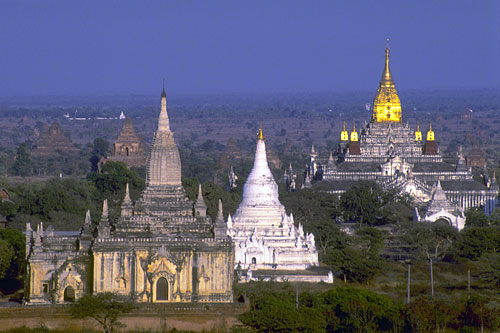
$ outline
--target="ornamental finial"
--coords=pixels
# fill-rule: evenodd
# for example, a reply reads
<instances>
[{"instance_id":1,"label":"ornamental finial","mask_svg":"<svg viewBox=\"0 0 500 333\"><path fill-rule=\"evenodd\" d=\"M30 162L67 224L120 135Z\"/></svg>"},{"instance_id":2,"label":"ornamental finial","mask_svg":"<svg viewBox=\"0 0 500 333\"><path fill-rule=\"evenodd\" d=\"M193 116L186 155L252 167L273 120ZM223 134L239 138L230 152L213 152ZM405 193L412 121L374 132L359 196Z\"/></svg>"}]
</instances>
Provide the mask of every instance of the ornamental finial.
<instances>
[{"instance_id":1,"label":"ornamental finial","mask_svg":"<svg viewBox=\"0 0 500 333\"><path fill-rule=\"evenodd\" d=\"M260 124L259 132L257 138L259 140L264 140L264 138L262 130L262 124Z\"/></svg>"}]
</instances>

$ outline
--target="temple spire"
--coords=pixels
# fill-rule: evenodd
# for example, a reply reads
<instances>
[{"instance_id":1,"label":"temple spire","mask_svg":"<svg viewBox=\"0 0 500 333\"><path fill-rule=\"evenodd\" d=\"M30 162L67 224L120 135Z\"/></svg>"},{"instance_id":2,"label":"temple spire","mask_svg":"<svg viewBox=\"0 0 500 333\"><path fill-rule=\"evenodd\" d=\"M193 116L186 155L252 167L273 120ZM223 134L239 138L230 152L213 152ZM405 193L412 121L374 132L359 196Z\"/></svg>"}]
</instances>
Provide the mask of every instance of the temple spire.
<instances>
[{"instance_id":1,"label":"temple spire","mask_svg":"<svg viewBox=\"0 0 500 333\"><path fill-rule=\"evenodd\" d=\"M129 190L129 183L126 183L126 189L125 194L124 201L129 202L131 201Z\"/></svg>"},{"instance_id":2,"label":"temple spire","mask_svg":"<svg viewBox=\"0 0 500 333\"><path fill-rule=\"evenodd\" d=\"M401 105L390 69L390 49L387 38L386 42L385 55L385 64L378 90L373 103L373 121L379 123L384 123L401 122Z\"/></svg>"},{"instance_id":3,"label":"temple spire","mask_svg":"<svg viewBox=\"0 0 500 333\"><path fill-rule=\"evenodd\" d=\"M161 96L161 111L159 116L158 125L158 132L170 132L169 124L169 120L167 112L166 100L166 96L165 89L163 88Z\"/></svg>"},{"instance_id":4,"label":"temple spire","mask_svg":"<svg viewBox=\"0 0 500 333\"><path fill-rule=\"evenodd\" d=\"M206 217L207 206L206 205L203 197L202 190L202 186L200 182L199 187L199 188L197 200L194 207L195 209L195 216Z\"/></svg>"}]
</instances>

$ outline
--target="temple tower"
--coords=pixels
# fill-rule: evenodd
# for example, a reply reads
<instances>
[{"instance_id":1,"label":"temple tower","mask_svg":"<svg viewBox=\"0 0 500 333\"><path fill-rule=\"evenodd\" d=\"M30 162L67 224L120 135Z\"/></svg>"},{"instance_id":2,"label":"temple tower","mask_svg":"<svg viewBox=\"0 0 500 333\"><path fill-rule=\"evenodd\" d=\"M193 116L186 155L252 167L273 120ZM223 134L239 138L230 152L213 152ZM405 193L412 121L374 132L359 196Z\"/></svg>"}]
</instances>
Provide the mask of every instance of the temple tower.
<instances>
[{"instance_id":1,"label":"temple tower","mask_svg":"<svg viewBox=\"0 0 500 333\"><path fill-rule=\"evenodd\" d=\"M373 121L380 123L388 123L401 122L401 104L396 89L395 84L390 71L389 63L390 51L388 43L387 43L385 51L385 65L380 83L373 104Z\"/></svg>"}]
</instances>

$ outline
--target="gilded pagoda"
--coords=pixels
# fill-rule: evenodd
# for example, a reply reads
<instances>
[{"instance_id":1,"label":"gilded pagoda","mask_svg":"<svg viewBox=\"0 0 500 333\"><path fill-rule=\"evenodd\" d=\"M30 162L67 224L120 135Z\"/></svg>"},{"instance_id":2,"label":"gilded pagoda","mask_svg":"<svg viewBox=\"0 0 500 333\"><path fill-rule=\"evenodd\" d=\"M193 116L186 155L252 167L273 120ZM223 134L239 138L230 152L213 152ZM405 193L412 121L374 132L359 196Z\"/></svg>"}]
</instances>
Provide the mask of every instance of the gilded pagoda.
<instances>
[{"instance_id":1,"label":"gilded pagoda","mask_svg":"<svg viewBox=\"0 0 500 333\"><path fill-rule=\"evenodd\" d=\"M497 202L498 186L494 178L489 178L486 173L484 182L474 180L471 169L467 167L464 157L460 150L455 165L444 162L436 141L437 136L430 122L425 137L418 123L415 129L411 128L408 123L404 123L401 104L390 68L390 50L387 44L385 51L385 63L382 75L373 103L373 112L371 120L358 130L354 124L350 132L344 127L340 134L340 141L335 160L331 154L329 160L322 163L317 159L317 153L312 150L310 162L306 170L305 183L314 178L328 182L329 191L339 195L362 180L375 181L387 188L395 189L402 193L410 194L422 210L415 212L416 219L426 216L432 216L433 221L443 219L460 229L464 226L464 211L469 208L483 206L487 215L492 212ZM439 205L443 206L443 211L440 215L436 209L437 203L432 204L434 198L439 198ZM453 206L453 219L449 214L445 214L445 209L448 213ZM441 190L440 195L434 195L437 189ZM425 214L431 207L433 214ZM443 205L444 200L448 200L449 204Z\"/></svg>"}]
</instances>

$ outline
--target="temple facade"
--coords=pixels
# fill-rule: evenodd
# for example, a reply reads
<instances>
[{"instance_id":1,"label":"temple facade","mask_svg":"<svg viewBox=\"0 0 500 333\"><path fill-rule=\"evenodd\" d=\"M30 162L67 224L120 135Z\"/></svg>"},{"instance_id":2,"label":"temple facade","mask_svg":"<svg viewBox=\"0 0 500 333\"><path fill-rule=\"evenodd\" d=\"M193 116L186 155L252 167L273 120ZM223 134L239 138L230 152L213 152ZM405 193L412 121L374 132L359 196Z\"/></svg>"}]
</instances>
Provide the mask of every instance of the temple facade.
<instances>
[{"instance_id":1,"label":"temple facade","mask_svg":"<svg viewBox=\"0 0 500 333\"><path fill-rule=\"evenodd\" d=\"M129 117L126 117L124 121L122 129L117 139L114 143L112 149L112 154L107 160L124 162L129 167L139 167L145 165L146 161L146 155L143 141L135 132L132 121Z\"/></svg>"},{"instance_id":2,"label":"temple facade","mask_svg":"<svg viewBox=\"0 0 500 333\"><path fill-rule=\"evenodd\" d=\"M71 302L87 293L111 292L132 296L137 302L233 302L233 286L234 254L233 243L227 235L226 224L219 218L214 223L206 213L206 206L200 191L198 200L194 203L188 199L181 182L181 164L178 149L169 126L166 104L166 96L163 90L158 125L147 161L146 189L135 203L130 198L128 186L121 206L121 215L115 220L110 220L107 201L103 203L102 217L97 224L92 222L88 213L80 233L58 233L51 230L44 230L42 223L34 231L28 223L26 229L27 277L27 289L26 300L27 304ZM222 216L222 205L218 215Z\"/></svg>"},{"instance_id":3,"label":"temple facade","mask_svg":"<svg viewBox=\"0 0 500 333\"><path fill-rule=\"evenodd\" d=\"M350 132L346 130L345 123L340 135L340 143L334 159L331 153L328 161L318 161L316 150L312 150L309 164L306 169L304 183L306 187L314 179L326 181L330 192L340 195L359 181L374 181L389 189L396 189L401 193L410 194L419 206L418 221L434 221L437 205L441 204L448 215L441 214L441 219L445 220L459 229L463 228L463 212L471 207L483 206L486 214L490 214L496 206L499 188L495 180L485 173L483 181L475 181L460 148L455 164L445 163L436 142L436 135L430 123L424 137L418 123L415 129L403 122L403 113L389 64L390 51L387 45L385 52L385 64L380 84L374 99L372 119L359 130L354 125Z\"/></svg>"},{"instance_id":4,"label":"temple facade","mask_svg":"<svg viewBox=\"0 0 500 333\"><path fill-rule=\"evenodd\" d=\"M309 268L319 266L317 249L316 251L314 236L305 232L300 224L296 228L292 214L288 215L279 200L278 187L268 165L265 140L261 128L257 140L254 164L244 186L242 200L233 217L229 214L227 224L227 233L233 240L235 248L235 267L250 271L245 278L250 279L259 275L259 271L268 270L270 275L283 276L280 272L288 271L286 280L315 281L333 282L331 274L316 275L305 272ZM290 271L302 271L303 277L298 274L291 274Z\"/></svg>"}]
</instances>

